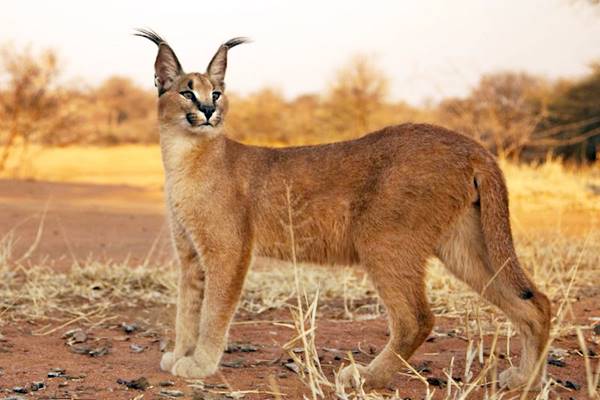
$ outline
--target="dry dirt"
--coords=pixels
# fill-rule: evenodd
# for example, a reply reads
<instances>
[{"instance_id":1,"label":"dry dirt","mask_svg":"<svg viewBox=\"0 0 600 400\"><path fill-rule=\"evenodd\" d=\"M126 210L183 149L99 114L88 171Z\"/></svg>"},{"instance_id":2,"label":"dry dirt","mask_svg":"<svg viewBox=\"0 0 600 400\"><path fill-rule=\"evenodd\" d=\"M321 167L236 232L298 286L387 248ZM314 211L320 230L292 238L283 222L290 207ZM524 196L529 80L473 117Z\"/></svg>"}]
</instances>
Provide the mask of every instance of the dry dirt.
<instances>
[{"instance_id":1,"label":"dry dirt","mask_svg":"<svg viewBox=\"0 0 600 400\"><path fill-rule=\"evenodd\" d=\"M95 357L74 353L62 336L67 331L79 326L75 323L44 336L33 334L44 327L34 321L16 324L0 323L0 399L16 396L43 399L165 399L165 390L179 390L188 398L227 398L214 393L238 391L244 399L275 398L274 392L281 392L284 399L298 399L310 394L295 372L285 366L289 357L281 348L295 333L277 322L291 319L288 310L273 310L255 316L239 311L229 337L230 343L238 343L251 352L235 351L225 354L219 373L205 380L205 390L194 390L188 382L160 371L161 343L172 338L173 307L111 310L118 318L89 329L85 326L86 338L80 345L106 349L109 353ZM19 234L13 250L17 256L25 252L35 242L40 223L40 214L45 214L41 241L27 262L51 264L60 271L89 257L138 263L150 256L154 260L168 260L171 256L163 217L161 194L123 186L42 183L0 180L0 238L13 228ZM360 363L369 362L388 340L384 318L362 321L336 320L341 304L331 304L319 315L317 340L318 350L325 371L331 378L342 362L348 364L348 352ZM460 377L464 371L466 341L451 333L460 321L438 317L434 335L419 349L410 362L428 377L438 399L446 389L435 385L445 379L444 371L454 357L454 376ZM569 350L564 366L548 365L550 376L572 385L571 389L556 387L553 397L586 399L583 357L576 354L579 347L575 335L558 339L554 346ZM420 399L424 397L424 384L406 374L398 374L390 387L399 391L401 398ZM576 302L574 320L589 324L589 318L600 316L600 294ZM133 380L144 376L151 386L145 390L129 389L117 380ZM585 331L591 351L600 353L593 331ZM29 389L31 383L43 381L45 388L34 392ZM136 324L137 331L125 333L121 323ZM48 374L54 367L65 371L52 379ZM15 387L29 388L28 394L13 393ZM513 341L513 356L519 352L519 344ZM134 352L130 345L138 345L141 352ZM499 349L506 348L501 340Z\"/></svg>"}]
</instances>

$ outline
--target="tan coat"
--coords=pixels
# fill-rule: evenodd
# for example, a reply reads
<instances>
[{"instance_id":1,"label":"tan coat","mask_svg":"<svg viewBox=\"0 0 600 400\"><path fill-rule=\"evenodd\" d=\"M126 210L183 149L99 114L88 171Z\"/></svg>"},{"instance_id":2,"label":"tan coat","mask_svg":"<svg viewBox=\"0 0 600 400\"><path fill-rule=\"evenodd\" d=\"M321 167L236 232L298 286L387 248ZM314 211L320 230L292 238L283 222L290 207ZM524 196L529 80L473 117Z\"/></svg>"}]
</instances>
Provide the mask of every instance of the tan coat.
<instances>
[{"instance_id":1,"label":"tan coat","mask_svg":"<svg viewBox=\"0 0 600 400\"><path fill-rule=\"evenodd\" d=\"M220 47L204 73L184 73L171 47L153 32L140 30L140 34L160 46L155 66L159 100L160 137L166 180L167 209L174 241L181 266L174 352L165 353L160 367L183 377L202 377L216 372L252 256L258 255L290 260L292 247L288 235L288 209L292 210L298 260L324 264L361 264L371 277L387 309L391 333L389 343L368 366L358 368L368 387L383 387L403 365L397 355L407 360L429 334L434 322L425 294L424 280L426 259L437 255L454 274L506 313L521 334L523 345L521 365L501 373L501 384L511 387L523 385L533 373L536 381L543 371L534 368L548 340L551 313L549 300L538 290L520 266L514 250L509 221L508 198L502 174L492 155L476 142L457 133L433 125L411 124L389 127L352 141L323 145L276 149L243 145L225 137L223 126L228 108L224 85L228 49L246 40L235 38ZM352 370L347 368L340 373L343 383L352 383Z\"/></svg>"}]
</instances>

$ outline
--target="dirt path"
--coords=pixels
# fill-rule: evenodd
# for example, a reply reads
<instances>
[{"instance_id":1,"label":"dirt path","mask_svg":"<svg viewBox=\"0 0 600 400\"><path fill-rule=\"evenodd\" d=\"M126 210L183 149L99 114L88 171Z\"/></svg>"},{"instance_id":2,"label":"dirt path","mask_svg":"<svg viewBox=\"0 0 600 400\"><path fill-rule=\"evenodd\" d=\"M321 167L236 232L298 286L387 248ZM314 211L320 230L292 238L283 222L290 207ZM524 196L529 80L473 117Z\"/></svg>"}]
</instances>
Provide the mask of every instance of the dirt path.
<instances>
[{"instance_id":1,"label":"dirt path","mask_svg":"<svg viewBox=\"0 0 600 400\"><path fill-rule=\"evenodd\" d=\"M62 336L76 324L41 337L31 334L44 328L34 324L8 326L3 329L4 338L0 342L0 397L9 395L15 387L30 388L32 383L43 381L45 388L34 393L29 389L28 398L51 399L75 398L82 399L130 399L142 394L146 398L167 398L160 395L161 390L179 390L188 398L209 398L206 392L242 392L246 399L275 398L270 392L282 392L289 399L298 399L309 392L296 373L286 366L291 360L281 347L294 335L291 330L273 322L290 318L286 311L274 311L258 317L245 315L238 315L230 333L230 352L224 355L219 373L204 380L205 390L193 389L188 381L174 377L159 370L161 341L171 333L163 327L170 324L172 310L126 310L114 321L86 331L86 341L73 347L106 348L109 353L94 357L75 353ZM342 363L349 364L348 353L359 363L368 363L387 341L386 323L383 318L366 321L344 321L328 319L326 315L319 318L317 347L324 371L333 381L333 371L337 371ZM455 322L442 318L437 321L435 332L411 360L411 364L420 370L440 396L444 393L445 372L454 357L453 377L458 380L463 379L466 341L452 334ZM567 351L563 366L548 365L548 374L571 388L554 387L555 394L568 398L585 399L585 372L576 337L559 339L555 346ZM404 398L418 399L424 395L424 384L415 378L410 378L407 371L395 378L389 389L381 392L390 395L396 387ZM151 386L145 390L129 389L117 380L131 381L144 377ZM123 321L138 328L128 335L123 329ZM578 317L584 319L593 315L592 311L582 311ZM598 338L588 331L586 335L590 343ZM47 376L54 371L63 371L54 378ZM498 349L505 349L505 343L501 339ZM137 346L143 351L137 353L131 349ZM518 344L514 343L513 351L519 352ZM476 375L480 368L476 366L472 370ZM485 337L488 347L492 337ZM501 366L505 366L509 363L502 359Z\"/></svg>"},{"instance_id":2,"label":"dirt path","mask_svg":"<svg viewBox=\"0 0 600 400\"><path fill-rule=\"evenodd\" d=\"M44 262L62 269L91 257L96 260L122 262L126 260L133 265L141 263L150 254L153 260L164 260L170 258L170 249L163 211L162 193L125 186L74 184L0 180L0 239L13 230L15 239L12 248L13 258L19 258L31 248L40 232L39 242L26 262L33 264Z\"/></svg>"}]
</instances>

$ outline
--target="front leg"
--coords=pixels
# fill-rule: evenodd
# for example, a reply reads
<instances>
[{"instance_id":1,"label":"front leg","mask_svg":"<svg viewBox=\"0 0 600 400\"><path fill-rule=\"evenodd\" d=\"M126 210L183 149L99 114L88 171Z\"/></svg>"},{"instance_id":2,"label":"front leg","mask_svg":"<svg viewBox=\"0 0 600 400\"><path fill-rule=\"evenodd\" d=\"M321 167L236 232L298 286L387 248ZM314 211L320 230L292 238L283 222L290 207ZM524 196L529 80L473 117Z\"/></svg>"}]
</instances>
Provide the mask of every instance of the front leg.
<instances>
[{"instance_id":1,"label":"front leg","mask_svg":"<svg viewBox=\"0 0 600 400\"><path fill-rule=\"evenodd\" d=\"M224 239L216 242L213 237L210 244L204 247L202 255L206 270L206 278L204 296L201 314L198 340L192 355L184 357L176 361L171 371L175 375L190 378L201 378L216 372L224 349L228 330L232 319L239 302L244 281L251 259L251 246L249 238L234 235L223 235Z\"/></svg>"},{"instance_id":2,"label":"front leg","mask_svg":"<svg viewBox=\"0 0 600 400\"><path fill-rule=\"evenodd\" d=\"M193 353L198 337L200 316L204 286L204 270L197 252L194 246L183 229L172 219L171 224L172 238L179 266L178 292L175 331L176 335L174 351L165 353L161 359L160 368L165 371L171 371L176 361L185 356Z\"/></svg>"}]
</instances>

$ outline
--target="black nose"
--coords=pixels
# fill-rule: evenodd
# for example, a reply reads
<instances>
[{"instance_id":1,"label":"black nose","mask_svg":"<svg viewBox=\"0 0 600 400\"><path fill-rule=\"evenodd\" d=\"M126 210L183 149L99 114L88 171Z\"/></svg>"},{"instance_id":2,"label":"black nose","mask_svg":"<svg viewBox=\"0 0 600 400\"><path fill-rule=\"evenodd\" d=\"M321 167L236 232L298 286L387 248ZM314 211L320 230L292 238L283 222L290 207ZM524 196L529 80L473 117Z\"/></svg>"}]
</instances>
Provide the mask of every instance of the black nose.
<instances>
[{"instance_id":1,"label":"black nose","mask_svg":"<svg viewBox=\"0 0 600 400\"><path fill-rule=\"evenodd\" d=\"M199 107L198 107L201 112L205 115L207 122L215 111L215 107L211 105L207 105L200 103Z\"/></svg>"}]
</instances>

